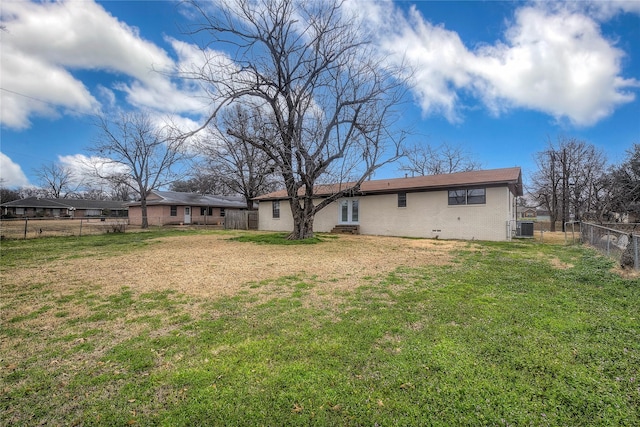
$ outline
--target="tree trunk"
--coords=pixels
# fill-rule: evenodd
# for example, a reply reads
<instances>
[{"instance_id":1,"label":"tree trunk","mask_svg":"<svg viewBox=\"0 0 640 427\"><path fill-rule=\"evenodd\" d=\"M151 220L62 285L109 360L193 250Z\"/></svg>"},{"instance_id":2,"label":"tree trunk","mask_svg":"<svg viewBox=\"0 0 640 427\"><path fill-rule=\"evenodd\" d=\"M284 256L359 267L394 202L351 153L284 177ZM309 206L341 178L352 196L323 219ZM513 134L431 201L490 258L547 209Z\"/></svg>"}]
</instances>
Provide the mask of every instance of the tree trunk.
<instances>
[{"instance_id":1,"label":"tree trunk","mask_svg":"<svg viewBox=\"0 0 640 427\"><path fill-rule=\"evenodd\" d=\"M147 208L146 197L142 197L141 200L141 208L142 222L141 227L142 229L146 229L149 227L148 223Z\"/></svg>"},{"instance_id":2,"label":"tree trunk","mask_svg":"<svg viewBox=\"0 0 640 427\"><path fill-rule=\"evenodd\" d=\"M627 247L623 250L620 261L620 265L623 269L627 268L632 269L635 267L635 253L634 238L632 233L627 235Z\"/></svg>"},{"instance_id":3,"label":"tree trunk","mask_svg":"<svg viewBox=\"0 0 640 427\"><path fill-rule=\"evenodd\" d=\"M552 216L550 219L550 232L555 232L556 230L556 220L557 220L556 216Z\"/></svg>"},{"instance_id":4,"label":"tree trunk","mask_svg":"<svg viewBox=\"0 0 640 427\"><path fill-rule=\"evenodd\" d=\"M291 203L291 208L294 224L293 230L286 239L291 240L301 240L314 237L313 226L315 214L313 211L313 203L311 199L305 199L302 207L298 199L294 199Z\"/></svg>"}]
</instances>

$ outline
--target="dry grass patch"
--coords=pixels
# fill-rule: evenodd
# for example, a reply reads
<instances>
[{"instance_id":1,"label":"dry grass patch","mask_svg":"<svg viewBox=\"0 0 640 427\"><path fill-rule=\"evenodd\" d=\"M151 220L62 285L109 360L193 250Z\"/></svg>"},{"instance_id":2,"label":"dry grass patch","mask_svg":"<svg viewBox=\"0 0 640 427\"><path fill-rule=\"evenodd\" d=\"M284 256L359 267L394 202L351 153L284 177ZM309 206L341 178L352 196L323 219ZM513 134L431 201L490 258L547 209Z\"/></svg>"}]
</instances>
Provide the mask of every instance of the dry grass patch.
<instances>
[{"instance_id":1,"label":"dry grass patch","mask_svg":"<svg viewBox=\"0 0 640 427\"><path fill-rule=\"evenodd\" d=\"M125 286L137 293L171 290L187 295L202 297L217 297L234 295L247 284L275 279L285 276L303 275L316 278L328 290L349 290L358 285L363 277L385 274L401 266L442 265L451 261L450 251L467 246L465 242L424 240L368 236L341 236L316 245L292 246L260 245L230 241L228 234L163 237L160 242L134 252L118 256L83 258L60 260L33 267L11 269L9 282L19 286L46 282L48 291L68 293L78 284L89 284L102 294L115 294Z\"/></svg>"},{"instance_id":2,"label":"dry grass patch","mask_svg":"<svg viewBox=\"0 0 640 427\"><path fill-rule=\"evenodd\" d=\"M571 268L575 267L574 266L573 264L567 263L562 261L556 257L552 257L548 259L553 267L558 269L565 270Z\"/></svg>"}]
</instances>

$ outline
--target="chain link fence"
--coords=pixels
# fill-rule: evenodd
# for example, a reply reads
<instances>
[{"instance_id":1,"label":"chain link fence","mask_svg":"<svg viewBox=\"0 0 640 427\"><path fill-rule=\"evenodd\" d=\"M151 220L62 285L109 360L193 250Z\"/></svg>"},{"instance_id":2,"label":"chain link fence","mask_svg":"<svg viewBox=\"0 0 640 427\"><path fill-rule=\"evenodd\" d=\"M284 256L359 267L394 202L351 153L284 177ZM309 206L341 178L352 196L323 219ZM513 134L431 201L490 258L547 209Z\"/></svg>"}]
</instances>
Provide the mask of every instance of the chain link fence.
<instances>
[{"instance_id":1,"label":"chain link fence","mask_svg":"<svg viewBox=\"0 0 640 427\"><path fill-rule=\"evenodd\" d=\"M622 267L640 270L640 235L629 231L628 226L623 230L616 229L590 223L581 223L581 234L583 243L588 244L607 256L619 262Z\"/></svg>"},{"instance_id":2,"label":"chain link fence","mask_svg":"<svg viewBox=\"0 0 640 427\"><path fill-rule=\"evenodd\" d=\"M100 234L125 232L128 226L128 219L124 218L58 218L54 219L34 218L25 218L21 219L4 219L0 221L0 239L26 239L56 236L78 236L94 234Z\"/></svg>"}]
</instances>

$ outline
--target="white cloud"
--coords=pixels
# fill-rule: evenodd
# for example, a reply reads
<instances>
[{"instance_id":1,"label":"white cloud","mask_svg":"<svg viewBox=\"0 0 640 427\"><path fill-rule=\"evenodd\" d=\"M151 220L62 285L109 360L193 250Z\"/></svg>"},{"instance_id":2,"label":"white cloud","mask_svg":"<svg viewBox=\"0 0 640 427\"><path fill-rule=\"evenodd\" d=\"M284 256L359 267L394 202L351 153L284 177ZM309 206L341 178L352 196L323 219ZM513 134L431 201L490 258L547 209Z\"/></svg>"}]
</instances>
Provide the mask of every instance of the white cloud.
<instances>
[{"instance_id":1,"label":"white cloud","mask_svg":"<svg viewBox=\"0 0 640 427\"><path fill-rule=\"evenodd\" d=\"M467 50L457 33L447 30L442 25L434 25L426 21L416 9L412 8L406 21L400 16L402 25L395 27L396 36L381 40L382 49L395 53L390 58L401 58L412 67L412 79L415 96L423 111L429 114L442 114L451 122L459 121L460 117L458 112L459 102L457 91L469 85L472 79L468 63L472 56Z\"/></svg>"},{"instance_id":2,"label":"white cloud","mask_svg":"<svg viewBox=\"0 0 640 427\"><path fill-rule=\"evenodd\" d=\"M381 50L390 58L401 57L413 66L414 94L425 114L439 114L454 122L462 120L465 95L475 96L495 115L516 107L539 111L561 120L566 119L577 125L590 125L610 115L615 108L634 99L633 89L639 86L639 81L622 76L621 63L626 54L603 36L599 23L621 13L640 13L640 1L538 2L520 7L499 42L469 49L456 33L428 21L414 8L404 15L392 2L354 1L346 2L346 10L366 18L365 27L378 33ZM206 115L214 105L203 89L189 81L181 81L171 77L177 71L199 66L213 59L220 61L220 72L231 65L228 56L214 51L201 52L196 46L167 37L167 41L179 59L173 60L165 50L141 37L137 29L118 20L93 1L60 0L42 2L10 1L2 3L2 23L7 29L2 35L0 66L2 81L0 124L13 129L28 129L32 117L96 112L101 108L116 108L114 90L123 92L131 105L142 110L196 117ZM74 70L96 70L127 76L112 87L89 88L72 74Z\"/></svg>"},{"instance_id":3,"label":"white cloud","mask_svg":"<svg viewBox=\"0 0 640 427\"><path fill-rule=\"evenodd\" d=\"M628 13L640 15L640 2L637 0L626 0L622 1L614 0L592 0L564 2L549 2L545 0L541 2L544 7L552 8L554 10L566 10L574 12L586 14L594 19L601 21L606 21L621 13Z\"/></svg>"},{"instance_id":4,"label":"white cloud","mask_svg":"<svg viewBox=\"0 0 640 427\"><path fill-rule=\"evenodd\" d=\"M24 187L30 185L29 181L19 165L13 162L8 156L1 152L0 153L0 181L2 186L10 188L17 187Z\"/></svg>"},{"instance_id":5,"label":"white cloud","mask_svg":"<svg viewBox=\"0 0 640 427\"><path fill-rule=\"evenodd\" d=\"M96 156L88 156L84 154L76 154L72 155L58 156L58 160L61 165L72 173L74 178L73 183L77 186L81 186L85 185L92 186L100 186L100 179L96 178L96 171L103 176L122 173L128 173L129 169L126 165L114 162L110 159Z\"/></svg>"},{"instance_id":6,"label":"white cloud","mask_svg":"<svg viewBox=\"0 0 640 427\"><path fill-rule=\"evenodd\" d=\"M175 63L163 49L140 37L138 30L121 22L92 1L64 1L41 2L12 1L3 3L2 23L7 29L3 34L0 70L2 74L2 107L0 120L3 125L16 129L23 129L30 126L30 117L37 115L56 116L59 107L66 108L68 112L95 113L101 105L84 83L73 76L70 70L98 70L131 77L132 81L119 83L113 88L126 92L128 102L135 106L174 112L185 112L203 109L203 104L193 96L194 86L178 86L169 77L175 70ZM106 93L104 87L97 87L97 95L103 97Z\"/></svg>"},{"instance_id":7,"label":"white cloud","mask_svg":"<svg viewBox=\"0 0 640 427\"><path fill-rule=\"evenodd\" d=\"M595 20L581 12L564 9L543 3L536 6L521 7L516 11L515 18L504 34L504 41L469 50L456 33L429 22L413 7L406 17L395 12L392 24L380 27L380 44L382 49L390 53L389 58L401 56L413 67L414 93L425 114L441 114L453 122L461 120L461 110L465 107L459 98L462 93L478 97L495 115L513 108L522 108L539 111L581 126L591 125L608 116L617 106L634 100L635 96L630 90L640 86L640 82L632 78L626 79L621 75L621 61L626 54L603 36L599 25Z\"/></svg>"},{"instance_id":8,"label":"white cloud","mask_svg":"<svg viewBox=\"0 0 640 427\"><path fill-rule=\"evenodd\" d=\"M493 111L499 112L502 102L516 106L545 112L557 118L567 117L576 125L590 125L606 117L619 105L634 100L634 95L624 90L638 85L637 81L620 77L620 61L625 54L604 39L597 24L585 15L560 12L552 14L537 8L524 8L517 11L515 24L506 34L507 43L482 48L477 53L469 70L480 78L481 82L476 88Z\"/></svg>"},{"instance_id":9,"label":"white cloud","mask_svg":"<svg viewBox=\"0 0 640 427\"><path fill-rule=\"evenodd\" d=\"M27 128L30 124L29 117L34 114L45 116L57 116L56 106L79 112L92 112L97 106L97 102L81 82L75 79L67 70L57 65L48 63L37 57L26 54L20 51L8 41L13 36L3 36L3 44L0 56L0 72L2 76L2 100L0 112L0 123L10 128L19 129Z\"/></svg>"}]
</instances>

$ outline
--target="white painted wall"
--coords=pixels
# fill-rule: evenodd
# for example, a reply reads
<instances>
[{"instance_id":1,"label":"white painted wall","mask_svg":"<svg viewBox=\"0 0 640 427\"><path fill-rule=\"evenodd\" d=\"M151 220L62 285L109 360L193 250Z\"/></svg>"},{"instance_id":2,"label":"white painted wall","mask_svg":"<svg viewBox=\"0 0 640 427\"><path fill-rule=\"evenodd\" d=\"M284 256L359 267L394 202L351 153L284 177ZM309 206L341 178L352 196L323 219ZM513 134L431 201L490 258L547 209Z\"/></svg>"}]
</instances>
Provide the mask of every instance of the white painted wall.
<instances>
[{"instance_id":1,"label":"white painted wall","mask_svg":"<svg viewBox=\"0 0 640 427\"><path fill-rule=\"evenodd\" d=\"M448 206L448 191L440 191L407 193L407 206L403 208L397 207L397 194L372 195L359 197L360 206L359 213L360 234L471 240L484 240L501 241L510 239L507 227L515 228L515 197L505 186L486 188L486 205L464 205ZM259 208L259 226L261 230L282 231L293 231L293 221L289 205L284 201L280 202L280 219L272 219L272 206L270 201L261 201ZM337 202L329 205L317 214L314 223L314 232L329 232L338 222L339 209Z\"/></svg>"}]
</instances>

